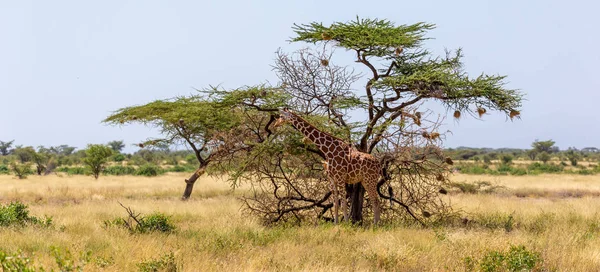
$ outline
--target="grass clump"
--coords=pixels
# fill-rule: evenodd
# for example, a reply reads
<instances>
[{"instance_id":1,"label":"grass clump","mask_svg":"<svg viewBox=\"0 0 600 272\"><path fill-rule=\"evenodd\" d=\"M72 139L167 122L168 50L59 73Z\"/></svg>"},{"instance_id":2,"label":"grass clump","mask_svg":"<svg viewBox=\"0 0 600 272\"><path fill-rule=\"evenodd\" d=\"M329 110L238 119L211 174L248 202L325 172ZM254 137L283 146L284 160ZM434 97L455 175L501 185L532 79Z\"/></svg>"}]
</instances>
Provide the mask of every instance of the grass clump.
<instances>
[{"instance_id":1,"label":"grass clump","mask_svg":"<svg viewBox=\"0 0 600 272\"><path fill-rule=\"evenodd\" d=\"M164 255L158 258L145 261L143 261L137 264L138 271L143 272L154 272L159 271L174 272L179 271L179 267L175 259L174 252L169 253Z\"/></svg>"},{"instance_id":2,"label":"grass clump","mask_svg":"<svg viewBox=\"0 0 600 272\"><path fill-rule=\"evenodd\" d=\"M29 225L35 225L40 226L47 227L52 225L52 217L45 217L41 219L34 216L30 216L29 213L28 206L22 203L17 201L18 202L12 202L4 206L0 205L0 227L17 226L23 227Z\"/></svg>"},{"instance_id":3,"label":"grass clump","mask_svg":"<svg viewBox=\"0 0 600 272\"><path fill-rule=\"evenodd\" d=\"M143 215L139 213L135 213L131 208L120 205L126 210L128 214L128 218L117 218L112 220L108 220L104 221L104 227L111 227L113 226L127 228L131 233L145 233L156 232L169 233L173 232L176 228L174 224L171 221L170 217L164 214L159 212L155 212L146 216L141 216Z\"/></svg>"},{"instance_id":4,"label":"grass clump","mask_svg":"<svg viewBox=\"0 0 600 272\"><path fill-rule=\"evenodd\" d=\"M494 185L491 182L487 181L477 181L473 183L465 182L452 182L448 185L452 188L458 188L460 192L470 194L474 194L483 193L487 194L495 192L497 189L502 188L502 186Z\"/></svg>"}]
</instances>

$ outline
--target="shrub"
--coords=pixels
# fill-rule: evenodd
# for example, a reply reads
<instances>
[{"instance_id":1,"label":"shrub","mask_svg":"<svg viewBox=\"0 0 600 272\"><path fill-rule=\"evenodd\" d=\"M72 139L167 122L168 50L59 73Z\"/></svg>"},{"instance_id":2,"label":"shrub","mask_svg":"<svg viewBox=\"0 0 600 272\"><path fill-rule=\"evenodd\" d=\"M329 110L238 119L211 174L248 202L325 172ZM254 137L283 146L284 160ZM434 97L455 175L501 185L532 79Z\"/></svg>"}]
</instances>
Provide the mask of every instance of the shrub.
<instances>
[{"instance_id":1,"label":"shrub","mask_svg":"<svg viewBox=\"0 0 600 272\"><path fill-rule=\"evenodd\" d=\"M37 225L47 227L52 225L52 217L45 217L42 219L29 215L29 213L27 205L17 201L4 206L0 205L0 227L15 226Z\"/></svg>"},{"instance_id":2,"label":"shrub","mask_svg":"<svg viewBox=\"0 0 600 272\"><path fill-rule=\"evenodd\" d=\"M119 153L120 154L115 154L117 155L113 156L112 160L115 162L121 162L125 160L127 158L124 155Z\"/></svg>"},{"instance_id":3,"label":"shrub","mask_svg":"<svg viewBox=\"0 0 600 272\"><path fill-rule=\"evenodd\" d=\"M104 168L107 162L108 158L112 155L113 151L110 147L104 145L90 144L85 151L85 157L83 160L85 164L90 170L95 179L97 179Z\"/></svg>"},{"instance_id":4,"label":"shrub","mask_svg":"<svg viewBox=\"0 0 600 272\"><path fill-rule=\"evenodd\" d=\"M472 165L464 164L466 165L461 165L456 167L459 172L465 174L472 174L479 175L486 174L489 172L484 167L477 165Z\"/></svg>"},{"instance_id":5,"label":"shrub","mask_svg":"<svg viewBox=\"0 0 600 272\"><path fill-rule=\"evenodd\" d=\"M7 253L0 249L0 268L2 268L2 271L11 271L34 272L39 270L31 265L31 259L24 255L19 251L16 253Z\"/></svg>"},{"instance_id":6,"label":"shrub","mask_svg":"<svg viewBox=\"0 0 600 272\"><path fill-rule=\"evenodd\" d=\"M487 155L484 155L483 158L483 160L485 164L490 164L491 162L491 158L492 160L491 156Z\"/></svg>"},{"instance_id":7,"label":"shrub","mask_svg":"<svg viewBox=\"0 0 600 272\"><path fill-rule=\"evenodd\" d=\"M60 167L56 169L56 173L57 172L67 173L69 175L85 175L90 174L89 170L83 167L68 167L64 166L66 167Z\"/></svg>"},{"instance_id":8,"label":"shrub","mask_svg":"<svg viewBox=\"0 0 600 272\"><path fill-rule=\"evenodd\" d=\"M31 169L31 163L26 163L18 164L14 162L10 164L10 168L17 178L21 179L25 179L29 175L34 173Z\"/></svg>"},{"instance_id":9,"label":"shrub","mask_svg":"<svg viewBox=\"0 0 600 272\"><path fill-rule=\"evenodd\" d=\"M175 225L171 222L169 217L164 214L159 212L155 212L147 216L142 216L141 214L135 213L131 208L120 205L126 210L128 214L128 218L118 218L111 220L107 220L103 222L104 227L122 227L128 229L132 233L142 233L157 232L170 233L176 229Z\"/></svg>"},{"instance_id":10,"label":"shrub","mask_svg":"<svg viewBox=\"0 0 600 272\"><path fill-rule=\"evenodd\" d=\"M178 271L178 266L175 259L174 252L169 253L164 255L157 259L153 259L146 261L141 262L137 264L138 270L142 272L159 271L163 271L174 272Z\"/></svg>"},{"instance_id":11,"label":"shrub","mask_svg":"<svg viewBox=\"0 0 600 272\"><path fill-rule=\"evenodd\" d=\"M112 166L108 167L103 170L103 174L108 175L114 175L118 176L125 175L132 175L136 173L136 169L130 166Z\"/></svg>"},{"instance_id":12,"label":"shrub","mask_svg":"<svg viewBox=\"0 0 600 272\"><path fill-rule=\"evenodd\" d=\"M528 166L528 170L533 172L536 173L559 173L563 171L564 169L565 168L561 165L547 164L543 164L536 162L534 163L533 163Z\"/></svg>"},{"instance_id":13,"label":"shrub","mask_svg":"<svg viewBox=\"0 0 600 272\"><path fill-rule=\"evenodd\" d=\"M163 173L163 170L159 167L157 165L151 164L144 164L146 165L142 165L140 168L139 167L135 173L135 175L142 176L147 176L149 177L154 176L158 176L158 175Z\"/></svg>"},{"instance_id":14,"label":"shrub","mask_svg":"<svg viewBox=\"0 0 600 272\"><path fill-rule=\"evenodd\" d=\"M513 157L510 155L503 155L501 158L502 163L505 164L511 164L513 160Z\"/></svg>"},{"instance_id":15,"label":"shrub","mask_svg":"<svg viewBox=\"0 0 600 272\"><path fill-rule=\"evenodd\" d=\"M486 253L481 260L478 260L480 271L530 271L542 264L542 260L539 253L528 250L523 245L517 246L511 245L508 251L499 251L493 250ZM463 260L467 270L474 270L476 259L472 257L465 257Z\"/></svg>"},{"instance_id":16,"label":"shrub","mask_svg":"<svg viewBox=\"0 0 600 272\"><path fill-rule=\"evenodd\" d=\"M516 176L520 176L527 175L528 173L526 169L520 168L516 167L518 168L513 168L510 172L510 174Z\"/></svg>"},{"instance_id":17,"label":"shrub","mask_svg":"<svg viewBox=\"0 0 600 272\"><path fill-rule=\"evenodd\" d=\"M503 173L507 173L513 171L513 169L510 165L506 164L502 164L498 167L497 171Z\"/></svg>"},{"instance_id":18,"label":"shrub","mask_svg":"<svg viewBox=\"0 0 600 272\"><path fill-rule=\"evenodd\" d=\"M0 165L0 174L10 174L10 171L7 165Z\"/></svg>"},{"instance_id":19,"label":"shrub","mask_svg":"<svg viewBox=\"0 0 600 272\"><path fill-rule=\"evenodd\" d=\"M457 188L463 193L473 194L480 193L493 193L496 189L501 188L503 187L501 186L492 185L492 183L487 181L478 181L474 183L460 182L453 182L449 184L450 187Z\"/></svg>"},{"instance_id":20,"label":"shrub","mask_svg":"<svg viewBox=\"0 0 600 272\"><path fill-rule=\"evenodd\" d=\"M60 271L83 271L84 266L90 261L92 251L87 251L81 254L80 259L76 260L71 252L67 249L62 249L58 247L51 247L51 252Z\"/></svg>"}]
</instances>

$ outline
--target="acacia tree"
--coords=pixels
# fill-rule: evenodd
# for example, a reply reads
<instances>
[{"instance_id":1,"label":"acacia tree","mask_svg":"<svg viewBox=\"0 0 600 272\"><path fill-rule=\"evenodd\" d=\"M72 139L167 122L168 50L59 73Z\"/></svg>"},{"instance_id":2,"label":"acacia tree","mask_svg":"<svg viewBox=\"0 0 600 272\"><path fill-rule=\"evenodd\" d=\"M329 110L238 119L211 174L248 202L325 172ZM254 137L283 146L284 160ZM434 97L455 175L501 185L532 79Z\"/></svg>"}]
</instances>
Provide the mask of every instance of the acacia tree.
<instances>
[{"instance_id":1,"label":"acacia tree","mask_svg":"<svg viewBox=\"0 0 600 272\"><path fill-rule=\"evenodd\" d=\"M113 151L110 147L104 145L96 144L90 144L85 151L85 156L83 159L84 164L90 168L91 172L95 179L97 179L108 161L108 158L112 155Z\"/></svg>"},{"instance_id":2,"label":"acacia tree","mask_svg":"<svg viewBox=\"0 0 600 272\"><path fill-rule=\"evenodd\" d=\"M184 144L193 151L198 163L198 168L189 178L185 180L186 184L182 199L186 201L191 195L194 184L199 177L205 173L207 166L213 162L218 155L222 154L221 150L231 152L235 150L226 148L226 139L222 137L223 133L235 129L241 121L231 109L219 107L214 103L206 100L200 95L194 96L163 100L159 100L143 105L123 108L118 110L107 118L103 122L115 125L121 125L131 123L139 123L159 129L163 137L154 139L148 139L138 145L142 148L146 146L160 146L176 144Z\"/></svg>"},{"instance_id":3,"label":"acacia tree","mask_svg":"<svg viewBox=\"0 0 600 272\"><path fill-rule=\"evenodd\" d=\"M358 19L345 23L337 22L327 26L317 23L293 26L296 35L291 41L304 42L317 45L291 54L278 51L274 69L281 81L276 90L287 98L284 103L321 129L352 143L360 151L374 154L385 163L384 176L378 185L387 187L387 191L379 195L390 201L388 218L407 217L422 222L436 214L440 218L448 208L438 196L443 193L451 160L443 156L440 147L443 134L438 131L441 119L434 111L426 107L425 101L441 104L457 118L469 115L481 117L489 111L496 110L511 118L519 117L522 93L505 87L504 77L482 74L473 78L462 70L462 51L448 52L442 57L434 56L422 46L427 32L435 27L430 24L395 25L387 20ZM323 216L331 205L330 192L323 180L320 151L312 145L303 141L297 132L291 130L273 133L273 140L261 143L261 148L252 148L238 172L248 172L247 180L253 180L254 195L245 200L249 209L264 216L271 222L293 218L302 220L304 211L314 210L318 216ZM362 222L366 190L359 184L347 186L347 196L350 200L352 222ZM235 101L247 109L265 112L272 110L260 97L221 93L221 101ZM341 48L354 54L356 66L334 65L332 57L336 48ZM355 75L352 70L365 67L368 72L363 75ZM363 88L352 88L362 83Z\"/></svg>"},{"instance_id":4,"label":"acacia tree","mask_svg":"<svg viewBox=\"0 0 600 272\"><path fill-rule=\"evenodd\" d=\"M5 156L9 155L11 151L11 149L10 149L14 142L14 140L10 141L6 141L8 142L0 141L0 155Z\"/></svg>"}]
</instances>

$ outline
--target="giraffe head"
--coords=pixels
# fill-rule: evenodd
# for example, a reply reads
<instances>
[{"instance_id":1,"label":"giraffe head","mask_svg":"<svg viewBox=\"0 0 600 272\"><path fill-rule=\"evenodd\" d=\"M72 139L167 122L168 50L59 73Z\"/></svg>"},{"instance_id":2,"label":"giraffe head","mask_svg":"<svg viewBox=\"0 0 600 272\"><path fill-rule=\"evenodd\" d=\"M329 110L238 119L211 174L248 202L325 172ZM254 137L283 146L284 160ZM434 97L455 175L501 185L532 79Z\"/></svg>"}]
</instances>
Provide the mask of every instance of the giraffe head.
<instances>
[{"instance_id":1,"label":"giraffe head","mask_svg":"<svg viewBox=\"0 0 600 272\"><path fill-rule=\"evenodd\" d=\"M280 117L275 121L274 126L274 127L278 127L282 125L287 122L290 122L293 118L293 114L286 108L285 108L280 111Z\"/></svg>"}]
</instances>

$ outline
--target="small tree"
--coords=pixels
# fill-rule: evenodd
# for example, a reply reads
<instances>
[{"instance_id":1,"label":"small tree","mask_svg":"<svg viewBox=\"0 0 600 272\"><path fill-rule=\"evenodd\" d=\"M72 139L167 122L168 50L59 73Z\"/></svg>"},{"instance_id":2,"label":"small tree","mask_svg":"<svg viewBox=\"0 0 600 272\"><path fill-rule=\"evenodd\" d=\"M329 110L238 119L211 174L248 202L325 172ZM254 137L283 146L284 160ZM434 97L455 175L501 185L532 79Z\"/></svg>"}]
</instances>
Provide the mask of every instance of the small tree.
<instances>
[{"instance_id":1,"label":"small tree","mask_svg":"<svg viewBox=\"0 0 600 272\"><path fill-rule=\"evenodd\" d=\"M12 162L10 165L10 169L15 175L18 179L25 179L29 175L32 173L31 168L31 163L27 162L28 163L20 163Z\"/></svg>"},{"instance_id":2,"label":"small tree","mask_svg":"<svg viewBox=\"0 0 600 272\"><path fill-rule=\"evenodd\" d=\"M569 150L565 152L565 154L567 158L570 162L572 166L577 166L578 162L579 158L580 160L580 156L576 151L576 149L569 149Z\"/></svg>"},{"instance_id":3,"label":"small tree","mask_svg":"<svg viewBox=\"0 0 600 272\"><path fill-rule=\"evenodd\" d=\"M536 158L539 153L537 150L533 149L527 151L527 155L532 161L536 159Z\"/></svg>"},{"instance_id":4,"label":"small tree","mask_svg":"<svg viewBox=\"0 0 600 272\"><path fill-rule=\"evenodd\" d=\"M508 165L512 163L513 159L514 158L510 155L506 154L507 155L503 155L501 159L503 164L504 164Z\"/></svg>"},{"instance_id":5,"label":"small tree","mask_svg":"<svg viewBox=\"0 0 600 272\"><path fill-rule=\"evenodd\" d=\"M543 162L544 164L548 162L551 158L552 157L548 154L550 153L544 152L542 152L537 156L539 160Z\"/></svg>"},{"instance_id":6,"label":"small tree","mask_svg":"<svg viewBox=\"0 0 600 272\"><path fill-rule=\"evenodd\" d=\"M3 141L0 141L0 155L1 155L5 156L10 154L11 152L11 147L14 142L14 140L6 142Z\"/></svg>"},{"instance_id":7,"label":"small tree","mask_svg":"<svg viewBox=\"0 0 600 272\"><path fill-rule=\"evenodd\" d=\"M555 142L552 140L543 141L539 141L537 138L532 144L532 148L539 153L543 152L552 153L558 151L558 148L554 146Z\"/></svg>"},{"instance_id":8,"label":"small tree","mask_svg":"<svg viewBox=\"0 0 600 272\"><path fill-rule=\"evenodd\" d=\"M125 146L124 142L121 140L117 141L112 141L107 144L111 149L117 153L120 153L122 151Z\"/></svg>"},{"instance_id":9,"label":"small tree","mask_svg":"<svg viewBox=\"0 0 600 272\"><path fill-rule=\"evenodd\" d=\"M107 163L108 159L112 154L112 149L108 146L96 144L90 144L85 151L85 156L83 161L90 169L95 179L97 179L104 168L106 163Z\"/></svg>"}]
</instances>

